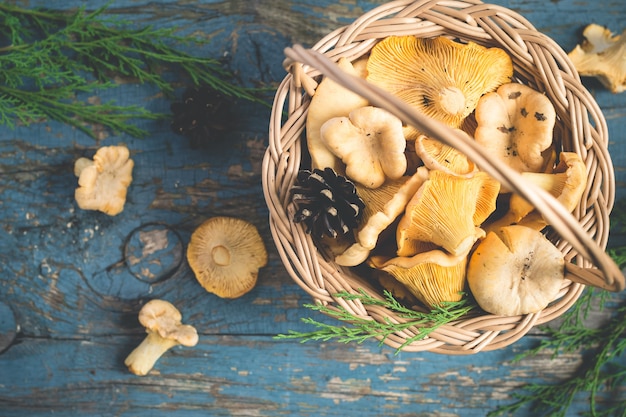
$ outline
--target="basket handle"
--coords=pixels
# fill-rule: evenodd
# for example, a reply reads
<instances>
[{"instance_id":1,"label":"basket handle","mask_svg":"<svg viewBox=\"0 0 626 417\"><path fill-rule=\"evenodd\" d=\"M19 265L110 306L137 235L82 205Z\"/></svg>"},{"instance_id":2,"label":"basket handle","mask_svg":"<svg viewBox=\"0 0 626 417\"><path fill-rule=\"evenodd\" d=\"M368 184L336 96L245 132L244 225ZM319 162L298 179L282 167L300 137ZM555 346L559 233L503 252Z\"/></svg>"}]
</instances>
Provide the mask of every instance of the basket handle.
<instances>
[{"instance_id":1,"label":"basket handle","mask_svg":"<svg viewBox=\"0 0 626 417\"><path fill-rule=\"evenodd\" d=\"M455 148L464 154L479 167L509 189L523 197L538 210L561 237L570 243L579 254L598 268L584 268L569 264L566 268L566 278L576 282L601 288L616 292L624 290L626 280L620 269L610 256L585 232L571 213L557 200L550 193L527 181L516 171L497 158L490 158L478 143L465 137L451 128L422 114L397 97L361 78L348 74L340 69L333 61L321 53L311 49L305 49L301 44L285 49L286 65L298 63L309 65L339 84L366 99L373 105L385 109L409 125L417 127L427 135Z\"/></svg>"}]
</instances>

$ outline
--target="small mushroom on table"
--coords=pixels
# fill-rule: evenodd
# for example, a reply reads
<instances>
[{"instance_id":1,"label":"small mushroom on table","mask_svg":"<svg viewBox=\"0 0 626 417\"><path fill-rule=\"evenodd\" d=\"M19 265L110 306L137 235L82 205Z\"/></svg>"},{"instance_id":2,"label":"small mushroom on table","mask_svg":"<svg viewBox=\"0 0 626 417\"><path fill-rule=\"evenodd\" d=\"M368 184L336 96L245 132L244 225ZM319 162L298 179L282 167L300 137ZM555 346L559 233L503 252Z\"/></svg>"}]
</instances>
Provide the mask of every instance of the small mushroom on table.
<instances>
[{"instance_id":1,"label":"small mushroom on table","mask_svg":"<svg viewBox=\"0 0 626 417\"><path fill-rule=\"evenodd\" d=\"M613 93L620 93L626 90L626 30L620 35L613 35L610 30L603 26L596 24L590 24L583 30L584 42L573 49L568 55L580 75L594 77Z\"/></svg>"},{"instance_id":2,"label":"small mushroom on table","mask_svg":"<svg viewBox=\"0 0 626 417\"><path fill-rule=\"evenodd\" d=\"M192 326L181 323L182 315L174 305L166 301L157 299L150 301L143 306L138 315L139 322L146 328L147 336L125 359L125 364L132 373L143 377L152 369L159 358L172 347L179 345L191 347L196 345L198 341L198 335L196 329Z\"/></svg>"},{"instance_id":3,"label":"small mushroom on table","mask_svg":"<svg viewBox=\"0 0 626 417\"><path fill-rule=\"evenodd\" d=\"M106 146L98 149L92 160L82 157L75 161L74 168L74 173L78 178L78 187L75 191L75 200L80 208L86 210L98 210L112 216L122 213L126 201L127 189L132 181L133 160L129 158L129 149L124 146Z\"/></svg>"},{"instance_id":4,"label":"small mushroom on table","mask_svg":"<svg viewBox=\"0 0 626 417\"><path fill-rule=\"evenodd\" d=\"M259 269L267 264L268 258L267 252L261 236L255 226L244 220L231 217L218 216L209 219L202 223L192 234L187 250L187 258L196 278L205 290L223 298L236 298L242 296L251 290L256 285Z\"/></svg>"}]
</instances>

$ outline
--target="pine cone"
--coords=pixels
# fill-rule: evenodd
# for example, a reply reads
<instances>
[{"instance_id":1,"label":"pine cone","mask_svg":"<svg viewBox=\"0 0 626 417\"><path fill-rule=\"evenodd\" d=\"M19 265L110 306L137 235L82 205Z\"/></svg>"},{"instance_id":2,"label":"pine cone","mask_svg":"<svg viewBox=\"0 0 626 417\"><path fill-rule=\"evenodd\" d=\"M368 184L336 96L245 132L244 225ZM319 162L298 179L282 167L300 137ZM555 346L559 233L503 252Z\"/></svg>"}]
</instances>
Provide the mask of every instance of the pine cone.
<instances>
[{"instance_id":1,"label":"pine cone","mask_svg":"<svg viewBox=\"0 0 626 417\"><path fill-rule=\"evenodd\" d=\"M171 127L174 132L190 138L194 144L214 140L217 132L227 129L225 122L229 119L232 103L231 98L224 95L211 87L204 86L202 87L191 87L185 90L182 96L182 101L171 103L171 110L173 114L171 123Z\"/></svg>"},{"instance_id":2,"label":"pine cone","mask_svg":"<svg viewBox=\"0 0 626 417\"><path fill-rule=\"evenodd\" d=\"M340 175L330 168L322 170L299 170L296 183L292 189L292 201L297 205L297 211L294 216L294 222L298 223L303 222L306 226L306 232L320 239L324 234L332 238L336 238L340 235L345 235L351 230L357 227L365 206L363 200L358 196L355 185L351 181Z\"/></svg>"}]
</instances>

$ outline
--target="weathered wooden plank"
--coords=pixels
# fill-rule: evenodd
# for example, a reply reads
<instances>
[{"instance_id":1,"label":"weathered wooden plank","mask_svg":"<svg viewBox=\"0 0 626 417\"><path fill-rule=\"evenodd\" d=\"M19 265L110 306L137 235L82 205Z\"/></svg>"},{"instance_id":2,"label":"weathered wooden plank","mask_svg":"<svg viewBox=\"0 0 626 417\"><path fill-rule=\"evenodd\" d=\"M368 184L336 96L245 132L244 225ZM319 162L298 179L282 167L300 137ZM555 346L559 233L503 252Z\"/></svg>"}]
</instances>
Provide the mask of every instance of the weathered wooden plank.
<instances>
[{"instance_id":1,"label":"weathered wooden plank","mask_svg":"<svg viewBox=\"0 0 626 417\"><path fill-rule=\"evenodd\" d=\"M482 416L500 404L507 404L519 387L529 382L556 382L576 372L584 357L582 350L552 359L549 352L513 364L512 358L544 338L539 328L509 348L467 357L454 357L429 353L399 353L373 342L355 345L274 340L273 335L291 330L312 330L299 319L312 315L325 319L301 307L310 299L287 275L272 244L260 182L261 163L267 135L268 108L244 104L235 125L219 144L194 147L186 140L170 132L166 122L145 122L141 125L153 134L142 140L108 134L97 141L51 121L14 129L0 128L0 202L3 237L0 241L0 416L90 415L99 416L207 415L434 416ZM369 0L248 2L244 1L155 2L118 0L111 2L111 13L137 23L176 27L181 34L198 32L212 41L201 53L223 58L245 85L272 86L284 77L282 48L296 42L310 45L329 32L382 2ZM257 224L270 252L270 264L260 272L258 287L239 300L223 300L207 293L197 284L183 258L183 250L194 227L212 215L234 215ZM137 165L126 210L116 218L77 209L72 199L76 181L71 169L75 158L91 155L99 145L126 142ZM161 358L152 374L142 378L130 374L123 365L124 358L145 334L135 318L143 301L163 297L179 306L186 321L196 326L201 335L198 347L174 349ZM567 50L576 46L583 25L595 21L620 32L626 7L622 1L582 1L496 0L501 4L518 11ZM626 95L611 95L592 80L585 80L607 117L620 196L626 196L626 155L622 133L626 130ZM168 112L170 102L151 87L126 84L100 97ZM588 398L578 397L570 415L586 410ZM610 311L593 313L590 324L603 323ZM83 2L69 1L54 7L72 7ZM109 2L94 0L87 5L96 8ZM30 0L28 6L47 5L44 1ZM624 398L622 387L612 397ZM2 348L16 337L9 349Z\"/></svg>"},{"instance_id":2,"label":"weathered wooden plank","mask_svg":"<svg viewBox=\"0 0 626 417\"><path fill-rule=\"evenodd\" d=\"M510 401L510 394L526 382L535 380L555 382L572 374L581 363L580 355L570 354L552 360L547 354L517 363L511 363L512 356L527 344L466 358L425 353L417 355L401 353L395 356L389 348L378 349L377 344L341 345L332 343L304 344L277 341L267 337L202 335L198 346L191 348L175 348L162 357L150 375L139 378L124 371L123 358L140 340L137 336L112 336L91 337L79 341L32 339L14 346L3 355L0 379L0 403L5 417L29 415L40 416L56 413L71 417L87 412L91 415L144 416L170 412L185 415L254 415L258 416L297 415L341 416L346 415L448 416L483 417L487 411ZM578 398L572 410L583 410L587 405L587 398ZM21 365L28 358L29 367Z\"/></svg>"}]
</instances>

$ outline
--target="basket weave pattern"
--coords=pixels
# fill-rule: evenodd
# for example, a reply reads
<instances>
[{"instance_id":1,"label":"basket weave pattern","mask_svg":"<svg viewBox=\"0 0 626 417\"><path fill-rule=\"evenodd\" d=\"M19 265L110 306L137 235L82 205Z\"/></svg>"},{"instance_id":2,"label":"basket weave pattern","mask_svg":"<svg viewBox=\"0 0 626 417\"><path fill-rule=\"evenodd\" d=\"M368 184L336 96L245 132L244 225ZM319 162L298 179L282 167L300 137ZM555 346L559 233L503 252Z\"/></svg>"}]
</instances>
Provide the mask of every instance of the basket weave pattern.
<instances>
[{"instance_id":1,"label":"basket weave pattern","mask_svg":"<svg viewBox=\"0 0 626 417\"><path fill-rule=\"evenodd\" d=\"M521 316L503 317L486 314L469 317L441 327L425 338L403 346L404 351L428 351L451 354L467 354L502 348L521 338L534 326L550 321L564 313L580 296L585 283L611 289L623 288L623 276L604 253L608 238L609 213L614 203L614 174L608 150L608 135L606 122L598 106L582 84L567 56L555 42L538 31L520 15L503 7L474 0L456 1L427 0L417 1L402 0L390 2L363 15L350 25L334 30L310 49L319 54L311 54L302 48L287 51L285 65L290 71L278 88L270 121L269 142L263 165L263 187L270 214L270 228L280 256L291 277L318 302L333 306L340 305L355 316L376 320L402 320L383 308L334 297L340 291L356 292L361 289L371 294L382 297L372 285L349 269L341 267L320 254L311 238L300 225L292 221L294 209L289 192L299 171L306 147L303 143L305 125L311 90L322 75L333 71L327 64L343 57L353 61L366 54L380 39L393 35L411 35L430 38L443 35L505 50L513 60L516 80L546 94L551 99L557 114L555 137L562 150L580 154L587 165L589 181L582 200L573 215L563 215L550 199L527 197L554 226L548 236L566 256L569 275L556 300L541 312ZM438 138L471 156L477 152L475 162L483 169L511 184L514 191L529 192L519 177L504 175L485 158L482 164L480 151L470 145L457 142L444 130L437 130ZM405 122L414 120L402 113L402 106L363 86L363 91L371 94L370 101L393 112ZM418 332L409 330L388 336L383 342L397 349Z\"/></svg>"}]
</instances>

